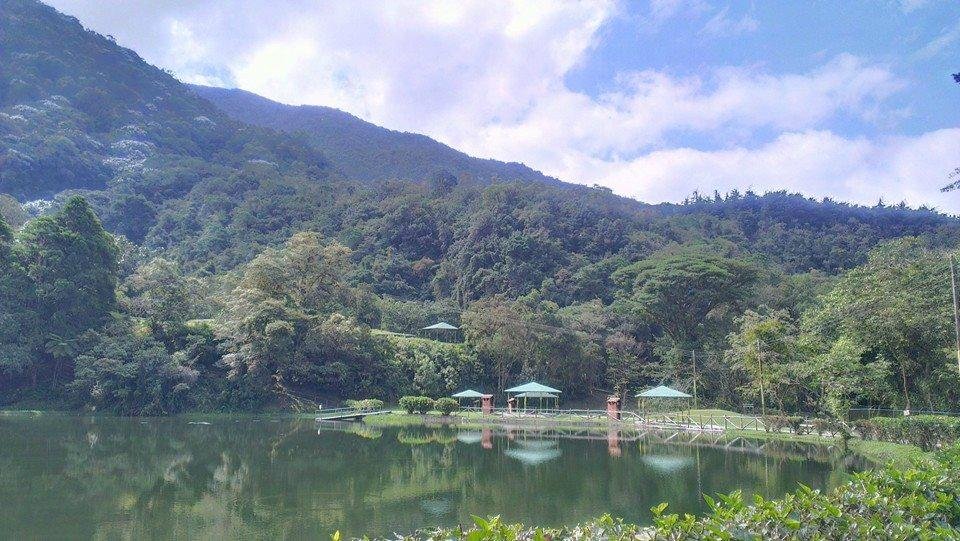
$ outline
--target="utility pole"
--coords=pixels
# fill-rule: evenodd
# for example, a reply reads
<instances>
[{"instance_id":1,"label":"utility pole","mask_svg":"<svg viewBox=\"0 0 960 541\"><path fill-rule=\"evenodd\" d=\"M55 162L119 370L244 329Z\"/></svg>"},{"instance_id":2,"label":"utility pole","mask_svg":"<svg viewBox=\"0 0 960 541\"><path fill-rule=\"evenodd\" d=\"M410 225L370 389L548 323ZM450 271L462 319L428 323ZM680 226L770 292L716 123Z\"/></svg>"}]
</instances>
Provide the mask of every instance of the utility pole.
<instances>
[{"instance_id":1,"label":"utility pole","mask_svg":"<svg viewBox=\"0 0 960 541\"><path fill-rule=\"evenodd\" d=\"M762 355L760 343L760 339L758 336L756 343L756 348L758 364L760 389L761 411L762 415L765 416L765 401L763 379L763 374Z\"/></svg>"},{"instance_id":2,"label":"utility pole","mask_svg":"<svg viewBox=\"0 0 960 541\"><path fill-rule=\"evenodd\" d=\"M697 365L696 350L692 350L693 374L693 389L694 409L698 409L697 379Z\"/></svg>"},{"instance_id":3,"label":"utility pole","mask_svg":"<svg viewBox=\"0 0 960 541\"><path fill-rule=\"evenodd\" d=\"M960 310L958 310L957 287L955 266L952 254L948 254L951 278L952 297L954 318L958 371L960 371Z\"/></svg>"}]
</instances>

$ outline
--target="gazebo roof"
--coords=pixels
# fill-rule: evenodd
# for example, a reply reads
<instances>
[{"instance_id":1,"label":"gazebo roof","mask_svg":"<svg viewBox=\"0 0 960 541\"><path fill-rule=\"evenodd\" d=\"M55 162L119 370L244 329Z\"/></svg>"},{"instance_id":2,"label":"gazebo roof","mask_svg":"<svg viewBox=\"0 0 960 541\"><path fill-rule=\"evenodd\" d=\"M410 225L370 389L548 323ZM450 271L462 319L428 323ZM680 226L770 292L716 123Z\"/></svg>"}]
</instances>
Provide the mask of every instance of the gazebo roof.
<instances>
[{"instance_id":1,"label":"gazebo roof","mask_svg":"<svg viewBox=\"0 0 960 541\"><path fill-rule=\"evenodd\" d=\"M516 395L517 398L558 398L557 394L546 392L542 392L531 391L527 392L524 392Z\"/></svg>"},{"instance_id":2,"label":"gazebo roof","mask_svg":"<svg viewBox=\"0 0 960 541\"><path fill-rule=\"evenodd\" d=\"M477 391L470 389L469 389L456 393L451 396L454 398L481 398L485 395Z\"/></svg>"},{"instance_id":3,"label":"gazebo roof","mask_svg":"<svg viewBox=\"0 0 960 541\"><path fill-rule=\"evenodd\" d=\"M546 386L536 382L530 382L525 384L508 389L504 392L511 393L523 393L532 392L547 393L560 394L562 391Z\"/></svg>"},{"instance_id":4,"label":"gazebo roof","mask_svg":"<svg viewBox=\"0 0 960 541\"><path fill-rule=\"evenodd\" d=\"M458 330L458 327L449 324L441 321L435 324L424 327L420 330Z\"/></svg>"},{"instance_id":5,"label":"gazebo roof","mask_svg":"<svg viewBox=\"0 0 960 541\"><path fill-rule=\"evenodd\" d=\"M642 392L636 395L636 397L643 398L691 398L691 395L666 386L661 385Z\"/></svg>"}]
</instances>

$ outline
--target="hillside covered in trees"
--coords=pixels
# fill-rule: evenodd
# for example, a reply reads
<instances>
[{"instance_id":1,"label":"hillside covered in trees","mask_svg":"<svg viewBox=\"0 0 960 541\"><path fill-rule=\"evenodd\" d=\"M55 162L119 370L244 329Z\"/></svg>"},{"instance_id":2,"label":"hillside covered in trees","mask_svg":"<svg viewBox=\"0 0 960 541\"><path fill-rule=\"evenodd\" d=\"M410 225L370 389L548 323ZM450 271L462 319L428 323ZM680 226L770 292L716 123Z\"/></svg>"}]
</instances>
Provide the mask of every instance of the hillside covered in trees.
<instances>
[{"instance_id":1,"label":"hillside covered in trees","mask_svg":"<svg viewBox=\"0 0 960 541\"><path fill-rule=\"evenodd\" d=\"M562 387L578 400L661 382L692 389L692 351L698 352L700 399L729 408L757 401L761 381L769 404L785 409L827 409L839 416L856 403L938 408L958 399L947 254L957 246L960 220L932 210L883 205L866 207L784 193L692 195L684 204L644 204L601 189L560 183L518 165L476 160L421 136L389 132L334 110L283 106L246 93L189 87L71 18L32 0L0 0L0 382L0 405L36 404L142 414L305 406L316 400L448 393L468 385L495 391L518 379L538 378ZM440 318L463 326L456 344L409 335Z\"/></svg>"}]
</instances>

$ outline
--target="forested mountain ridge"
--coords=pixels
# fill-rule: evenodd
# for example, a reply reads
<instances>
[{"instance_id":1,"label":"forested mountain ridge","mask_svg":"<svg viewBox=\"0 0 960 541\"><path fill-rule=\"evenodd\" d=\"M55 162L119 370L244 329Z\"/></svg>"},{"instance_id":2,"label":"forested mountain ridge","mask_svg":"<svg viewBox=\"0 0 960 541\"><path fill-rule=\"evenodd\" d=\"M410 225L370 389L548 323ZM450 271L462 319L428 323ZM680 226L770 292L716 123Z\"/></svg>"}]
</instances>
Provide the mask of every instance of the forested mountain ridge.
<instances>
[{"instance_id":1,"label":"forested mountain ridge","mask_svg":"<svg viewBox=\"0 0 960 541\"><path fill-rule=\"evenodd\" d=\"M623 394L638 386L664 381L690 389L689 350L701 351L700 393L712 403L733 406L755 399L759 380L781 408L847 408L854 403L890 404L909 397L932 407L955 399L958 379L949 361L949 286L943 254L960 240L960 220L928 209L818 201L787 193L694 195L683 203L650 205L600 189L519 176L485 181L471 162L441 160L434 172L401 180L377 160L357 166L389 178L349 178L343 165L399 135L346 118L347 129L372 134L353 154L351 137L320 148L308 134L279 132L234 120L177 80L73 19L32 0L0 0L0 195L0 237L0 403L48 403L129 413L170 413L187 409L246 409L306 403L314 396L394 398L405 393L445 394L466 385L495 390L517 378L541 378L582 397L597 389ZM439 318L463 325L463 343L450 345L381 332L411 333ZM754 373L756 340L765 346L766 373ZM430 160L419 154L405 164L426 167Z\"/></svg>"},{"instance_id":2,"label":"forested mountain ridge","mask_svg":"<svg viewBox=\"0 0 960 541\"><path fill-rule=\"evenodd\" d=\"M519 163L510 163L489 159L475 158L421 134L390 130L359 119L355 116L335 108L320 106L294 106L283 104L243 90L189 85L198 95L208 100L233 119L253 125L290 133L303 132L307 140L330 159L331 163L347 178L362 181L391 180L423 180L440 171L454 171L459 175L485 182L497 180L514 180L552 182L558 181Z\"/></svg>"}]
</instances>

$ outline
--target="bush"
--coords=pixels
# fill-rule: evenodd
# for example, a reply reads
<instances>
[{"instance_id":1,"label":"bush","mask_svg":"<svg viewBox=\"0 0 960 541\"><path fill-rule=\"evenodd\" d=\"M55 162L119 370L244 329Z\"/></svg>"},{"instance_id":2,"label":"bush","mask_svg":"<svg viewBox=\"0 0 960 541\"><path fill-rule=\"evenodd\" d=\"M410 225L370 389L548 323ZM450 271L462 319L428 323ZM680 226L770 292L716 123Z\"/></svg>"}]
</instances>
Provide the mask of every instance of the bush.
<instances>
[{"instance_id":1,"label":"bush","mask_svg":"<svg viewBox=\"0 0 960 541\"><path fill-rule=\"evenodd\" d=\"M789 426L789 421L786 416L776 415L770 415L762 417L764 428L766 432L778 433Z\"/></svg>"},{"instance_id":2,"label":"bush","mask_svg":"<svg viewBox=\"0 0 960 541\"><path fill-rule=\"evenodd\" d=\"M905 417L877 417L855 421L856 432L864 439L895 442L914 445L926 451L937 449L960 439L960 418L932 415L918 415Z\"/></svg>"},{"instance_id":3,"label":"bush","mask_svg":"<svg viewBox=\"0 0 960 541\"><path fill-rule=\"evenodd\" d=\"M835 419L823 418L815 418L811 420L812 430L821 436L827 433L835 435L843 435L845 427L841 421Z\"/></svg>"},{"instance_id":4,"label":"bush","mask_svg":"<svg viewBox=\"0 0 960 541\"><path fill-rule=\"evenodd\" d=\"M434 408L435 404L434 400L425 396L404 396L399 401L400 406L409 414L417 413L426 414Z\"/></svg>"},{"instance_id":5,"label":"bush","mask_svg":"<svg viewBox=\"0 0 960 541\"><path fill-rule=\"evenodd\" d=\"M384 406L384 401L377 399L365 399L361 400L348 400L344 403L349 407L359 411L373 411L382 409Z\"/></svg>"},{"instance_id":6,"label":"bush","mask_svg":"<svg viewBox=\"0 0 960 541\"><path fill-rule=\"evenodd\" d=\"M455 411L459 410L459 403L454 399L449 397L445 397L436 400L435 404L435 408L443 415L449 415Z\"/></svg>"}]
</instances>

